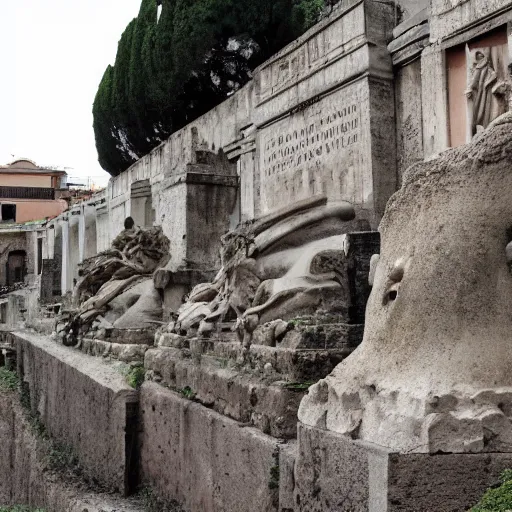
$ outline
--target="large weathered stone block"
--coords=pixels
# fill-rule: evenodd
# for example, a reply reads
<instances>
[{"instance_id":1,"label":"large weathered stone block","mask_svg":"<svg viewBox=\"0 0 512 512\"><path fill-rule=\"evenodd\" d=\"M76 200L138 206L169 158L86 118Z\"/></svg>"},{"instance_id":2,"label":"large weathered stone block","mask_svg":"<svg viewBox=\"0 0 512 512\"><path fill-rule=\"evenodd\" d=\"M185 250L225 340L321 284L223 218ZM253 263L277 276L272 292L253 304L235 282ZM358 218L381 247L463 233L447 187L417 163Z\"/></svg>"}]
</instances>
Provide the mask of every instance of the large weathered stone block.
<instances>
[{"instance_id":1,"label":"large weathered stone block","mask_svg":"<svg viewBox=\"0 0 512 512\"><path fill-rule=\"evenodd\" d=\"M376 445L352 440L346 436L300 424L298 430L298 451L295 472L295 510L302 512L322 512L326 511L351 512L464 512L476 503L487 488L496 483L501 472L512 465L512 454L396 454Z\"/></svg>"},{"instance_id":2,"label":"large weathered stone block","mask_svg":"<svg viewBox=\"0 0 512 512\"><path fill-rule=\"evenodd\" d=\"M30 398L30 405L33 412L38 414L50 436L58 442L73 449L87 473L107 487L127 494L131 483L130 466L135 430L135 416L137 404L137 392L128 386L121 374L110 368L101 360L55 343L43 337L17 333L16 338L18 365L18 371Z\"/></svg>"},{"instance_id":3,"label":"large weathered stone block","mask_svg":"<svg viewBox=\"0 0 512 512\"><path fill-rule=\"evenodd\" d=\"M138 500L124 499L111 495L99 494L79 487L78 482L66 480L66 475L49 468L45 458L46 452L50 447L47 441L43 441L35 435L21 406L15 392L0 392L0 505L18 505L23 504L42 508L48 512L140 512L144 509Z\"/></svg>"},{"instance_id":4,"label":"large weathered stone block","mask_svg":"<svg viewBox=\"0 0 512 512\"><path fill-rule=\"evenodd\" d=\"M488 20L494 17L498 17L510 5L509 0L434 0L432 2L431 34L434 41L440 41L459 31L466 28L470 28L483 19Z\"/></svg>"},{"instance_id":5,"label":"large weathered stone block","mask_svg":"<svg viewBox=\"0 0 512 512\"><path fill-rule=\"evenodd\" d=\"M389 196L395 191L396 171L394 132L388 129L394 121L394 95L391 81L392 73L390 56L386 48L394 23L394 12L389 4L352 0L339 5L332 15L260 67L255 74L259 94L253 121L258 128L256 139L258 162L255 183L260 196L255 213L271 213L281 208L283 203L292 203L317 194L327 194L331 200L345 200L353 204L359 216L368 220L376 227Z\"/></svg>"},{"instance_id":6,"label":"large weathered stone block","mask_svg":"<svg viewBox=\"0 0 512 512\"><path fill-rule=\"evenodd\" d=\"M168 348L148 350L145 355L145 367L153 372L167 385L174 389L190 389L197 401L235 420L250 424L275 437L284 438L296 438L296 418L298 407L307 387L291 388L283 384L281 376L268 376L219 365L219 360L206 356L202 357L200 364L192 358L186 358L178 349Z\"/></svg>"},{"instance_id":7,"label":"large weathered stone block","mask_svg":"<svg viewBox=\"0 0 512 512\"><path fill-rule=\"evenodd\" d=\"M140 451L142 480L165 498L177 500L189 510L207 512L264 512L277 511L279 504L279 458L282 444L277 440L263 434L256 429L247 427L189 400L184 399L175 393L154 383L144 383L141 392L142 435Z\"/></svg>"}]
</instances>

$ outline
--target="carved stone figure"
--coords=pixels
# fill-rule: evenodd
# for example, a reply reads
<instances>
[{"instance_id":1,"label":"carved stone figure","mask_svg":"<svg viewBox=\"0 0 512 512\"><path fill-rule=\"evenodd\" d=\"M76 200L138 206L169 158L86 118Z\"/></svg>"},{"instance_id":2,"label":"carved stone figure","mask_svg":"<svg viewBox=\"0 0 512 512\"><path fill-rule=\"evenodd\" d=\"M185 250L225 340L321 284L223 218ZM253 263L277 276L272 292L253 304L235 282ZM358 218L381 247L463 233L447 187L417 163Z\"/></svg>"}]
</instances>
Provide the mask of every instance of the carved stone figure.
<instances>
[{"instance_id":1,"label":"carved stone figure","mask_svg":"<svg viewBox=\"0 0 512 512\"><path fill-rule=\"evenodd\" d=\"M509 268L512 233L512 114L508 113L496 120L470 144L443 153L438 159L413 166L406 174L402 187L389 201L380 226L382 241L380 258L373 258L376 265L372 291L367 307L363 343L327 377L313 386L300 405L299 420L305 424L381 445L400 452L512 452L512 276Z\"/></svg>"},{"instance_id":2,"label":"carved stone figure","mask_svg":"<svg viewBox=\"0 0 512 512\"><path fill-rule=\"evenodd\" d=\"M466 95L470 101L471 119L471 131L472 135L476 134L478 130L486 128L490 122L507 111L507 106L505 96L507 92L507 84L502 78L502 62L501 47L495 47L493 48L480 48L475 50L470 54L471 62L471 67L469 75L468 88Z\"/></svg>"},{"instance_id":3,"label":"carved stone figure","mask_svg":"<svg viewBox=\"0 0 512 512\"><path fill-rule=\"evenodd\" d=\"M160 227L154 227L150 229L134 229L134 222L130 217L125 220L125 228L113 241L112 248L84 261L80 267L81 280L77 283L73 294L74 310L66 312L57 322L57 333L66 345L73 345L77 343L79 336L94 331L94 337L105 338L105 330L142 329L152 327L156 329L163 317L162 300L153 285L152 273L169 261L169 249L170 243Z\"/></svg>"},{"instance_id":4,"label":"carved stone figure","mask_svg":"<svg viewBox=\"0 0 512 512\"><path fill-rule=\"evenodd\" d=\"M196 285L178 313L178 318L170 327L172 332L192 336L207 336L228 324L237 331L245 346L250 346L253 333L257 327L277 321L286 321L297 317L332 314L342 316L349 303L342 234L355 227L349 222L355 215L353 208L350 204L343 202L328 203L326 197L322 196L298 203L275 214L241 226L224 238L223 267L213 283Z\"/></svg>"}]
</instances>

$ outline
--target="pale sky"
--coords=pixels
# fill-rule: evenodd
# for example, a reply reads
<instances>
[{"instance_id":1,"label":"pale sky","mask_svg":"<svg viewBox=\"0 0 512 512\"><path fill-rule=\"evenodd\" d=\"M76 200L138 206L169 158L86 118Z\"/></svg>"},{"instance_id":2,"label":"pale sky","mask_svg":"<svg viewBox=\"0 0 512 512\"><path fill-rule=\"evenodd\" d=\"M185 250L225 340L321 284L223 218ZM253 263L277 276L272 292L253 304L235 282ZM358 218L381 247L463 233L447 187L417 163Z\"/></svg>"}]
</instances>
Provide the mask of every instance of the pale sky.
<instances>
[{"instance_id":1,"label":"pale sky","mask_svg":"<svg viewBox=\"0 0 512 512\"><path fill-rule=\"evenodd\" d=\"M50 165L65 168L70 176L93 177L104 186L110 177L98 165L92 124L92 104L106 65L114 63L119 38L129 21L137 16L141 0L0 0L0 164L9 163L13 158L26 157L41 165Z\"/></svg>"}]
</instances>

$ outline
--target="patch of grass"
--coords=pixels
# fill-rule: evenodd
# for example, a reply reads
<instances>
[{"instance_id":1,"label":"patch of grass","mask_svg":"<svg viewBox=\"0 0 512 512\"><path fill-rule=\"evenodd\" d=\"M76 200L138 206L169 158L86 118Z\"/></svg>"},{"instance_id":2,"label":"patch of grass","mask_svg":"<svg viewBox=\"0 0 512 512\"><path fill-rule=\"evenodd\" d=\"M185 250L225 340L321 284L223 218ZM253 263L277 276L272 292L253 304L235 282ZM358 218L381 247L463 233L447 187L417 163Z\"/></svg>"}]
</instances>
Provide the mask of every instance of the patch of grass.
<instances>
[{"instance_id":1,"label":"patch of grass","mask_svg":"<svg viewBox=\"0 0 512 512\"><path fill-rule=\"evenodd\" d=\"M81 476L82 472L78 458L71 447L69 446L53 442L50 442L45 455L49 468L52 470L60 472L69 472L76 476Z\"/></svg>"},{"instance_id":2,"label":"patch of grass","mask_svg":"<svg viewBox=\"0 0 512 512\"><path fill-rule=\"evenodd\" d=\"M145 379L145 370L143 366L139 364L132 366L122 363L118 363L115 367L118 372L124 377L127 384L131 387L135 389L139 389Z\"/></svg>"},{"instance_id":3,"label":"patch of grass","mask_svg":"<svg viewBox=\"0 0 512 512\"><path fill-rule=\"evenodd\" d=\"M482 497L479 503L469 510L472 512L507 512L512 509L512 470L508 469L501 474L499 484L495 487L488 489Z\"/></svg>"},{"instance_id":4,"label":"patch of grass","mask_svg":"<svg viewBox=\"0 0 512 512\"><path fill-rule=\"evenodd\" d=\"M192 400L195 398L196 394L189 386L185 386L184 388L178 390L179 393L185 398Z\"/></svg>"},{"instance_id":5,"label":"patch of grass","mask_svg":"<svg viewBox=\"0 0 512 512\"><path fill-rule=\"evenodd\" d=\"M229 363L230 363L229 359L225 358L217 358L220 368L225 369L229 367Z\"/></svg>"},{"instance_id":6,"label":"patch of grass","mask_svg":"<svg viewBox=\"0 0 512 512\"><path fill-rule=\"evenodd\" d=\"M150 487L144 487L139 491L139 495L141 499L144 511L145 512L184 512L182 507L177 502L173 501L169 502L165 502L156 496L156 495Z\"/></svg>"},{"instance_id":7,"label":"patch of grass","mask_svg":"<svg viewBox=\"0 0 512 512\"><path fill-rule=\"evenodd\" d=\"M136 366L131 369L126 376L126 381L131 387L135 389L139 389L143 383L145 379L145 371L144 367L140 366Z\"/></svg>"},{"instance_id":8,"label":"patch of grass","mask_svg":"<svg viewBox=\"0 0 512 512\"><path fill-rule=\"evenodd\" d=\"M315 382L313 381L308 381L304 382L292 382L284 384L283 387L286 389L297 391L305 391L309 389Z\"/></svg>"},{"instance_id":9,"label":"patch of grass","mask_svg":"<svg viewBox=\"0 0 512 512\"><path fill-rule=\"evenodd\" d=\"M12 391L18 389L19 384L19 380L17 375L15 372L11 371L4 367L0 367L0 391ZM1 508L0 512L2 512Z\"/></svg>"},{"instance_id":10,"label":"patch of grass","mask_svg":"<svg viewBox=\"0 0 512 512\"><path fill-rule=\"evenodd\" d=\"M297 318L295 319L291 319L288 321L288 325L290 328L294 328L299 326L303 326L307 325L307 322L301 319Z\"/></svg>"}]
</instances>

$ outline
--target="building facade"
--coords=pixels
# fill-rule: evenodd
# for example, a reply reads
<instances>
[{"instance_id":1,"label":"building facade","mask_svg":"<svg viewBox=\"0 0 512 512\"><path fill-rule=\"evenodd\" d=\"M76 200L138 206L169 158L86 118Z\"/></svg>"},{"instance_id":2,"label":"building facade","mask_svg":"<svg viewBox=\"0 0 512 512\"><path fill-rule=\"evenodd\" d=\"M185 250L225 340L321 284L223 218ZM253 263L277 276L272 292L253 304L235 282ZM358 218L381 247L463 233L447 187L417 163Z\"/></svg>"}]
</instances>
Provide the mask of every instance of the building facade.
<instances>
[{"instance_id":1,"label":"building facade","mask_svg":"<svg viewBox=\"0 0 512 512\"><path fill-rule=\"evenodd\" d=\"M2 317L1 323L18 319L17 311L25 309L25 298L39 288L39 279L43 266L43 251L47 219L59 216L69 207L65 198L69 195L66 185L67 172L39 167L32 160L21 159L0 167L0 292L3 296L0 312ZM7 312L8 303L14 304L12 314Z\"/></svg>"},{"instance_id":2,"label":"building facade","mask_svg":"<svg viewBox=\"0 0 512 512\"><path fill-rule=\"evenodd\" d=\"M67 190L66 183L67 173L63 171L41 168L31 161L23 159L4 166L0 166L0 203L1 223L7 223L22 224L27 222L46 219L57 216L67 209L67 202L62 198L66 196Z\"/></svg>"}]
</instances>

